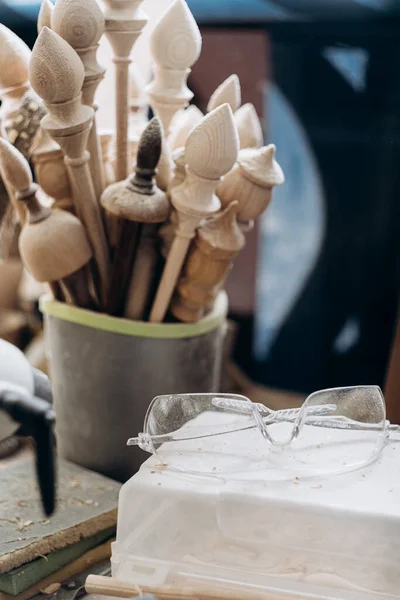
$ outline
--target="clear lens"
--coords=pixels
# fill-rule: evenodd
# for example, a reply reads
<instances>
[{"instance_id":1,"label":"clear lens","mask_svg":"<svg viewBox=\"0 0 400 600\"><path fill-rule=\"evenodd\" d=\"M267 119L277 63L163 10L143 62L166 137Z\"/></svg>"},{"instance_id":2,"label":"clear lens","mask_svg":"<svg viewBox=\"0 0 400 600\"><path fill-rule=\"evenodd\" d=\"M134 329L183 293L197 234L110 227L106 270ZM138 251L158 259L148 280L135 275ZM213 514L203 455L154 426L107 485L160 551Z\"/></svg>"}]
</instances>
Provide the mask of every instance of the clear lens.
<instances>
[{"instance_id":1,"label":"clear lens","mask_svg":"<svg viewBox=\"0 0 400 600\"><path fill-rule=\"evenodd\" d=\"M156 397L150 406L145 419L144 433L152 436L153 450L163 463L169 466L186 472L212 474L240 471L245 471L249 468L254 468L255 461L259 463L258 439L263 459L270 449L262 437L253 416L253 403L246 397L233 394L185 394L181 395L169 395ZM156 436L165 436L158 440Z\"/></svg>"},{"instance_id":2,"label":"clear lens","mask_svg":"<svg viewBox=\"0 0 400 600\"><path fill-rule=\"evenodd\" d=\"M307 476L331 474L343 472L363 466L374 460L379 454L387 440L387 427L384 398L378 386L358 386L360 387L337 388L319 391L309 396L298 415L296 431L292 443L279 453L271 453L270 465L291 472L296 476ZM278 423L268 426L271 438L278 444L282 443L293 434L293 423ZM315 408L329 405L337 408L324 415L314 415Z\"/></svg>"}]
</instances>

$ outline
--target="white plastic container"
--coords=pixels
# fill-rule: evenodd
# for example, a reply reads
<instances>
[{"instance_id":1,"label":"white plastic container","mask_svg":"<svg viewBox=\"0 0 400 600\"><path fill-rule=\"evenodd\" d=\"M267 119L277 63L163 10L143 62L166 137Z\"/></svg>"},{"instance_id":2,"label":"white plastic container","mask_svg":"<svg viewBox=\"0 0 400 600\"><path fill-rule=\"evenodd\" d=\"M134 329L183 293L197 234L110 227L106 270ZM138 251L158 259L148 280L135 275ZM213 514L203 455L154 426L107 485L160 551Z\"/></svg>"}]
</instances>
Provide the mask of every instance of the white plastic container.
<instances>
[{"instance_id":1,"label":"white plastic container","mask_svg":"<svg viewBox=\"0 0 400 600\"><path fill-rule=\"evenodd\" d=\"M199 586L264 590L266 599L305 598L339 600L373 600L384 597L400 599L400 444L394 440L388 444L379 460L365 469L328 478L294 479L286 481L263 481L259 472L253 481L240 482L228 477L224 480L174 473L159 464L155 456L147 461L138 473L123 486L120 493L117 539L113 545L112 558L113 576L120 580L142 584L184 583L193 587Z\"/></svg>"}]
</instances>

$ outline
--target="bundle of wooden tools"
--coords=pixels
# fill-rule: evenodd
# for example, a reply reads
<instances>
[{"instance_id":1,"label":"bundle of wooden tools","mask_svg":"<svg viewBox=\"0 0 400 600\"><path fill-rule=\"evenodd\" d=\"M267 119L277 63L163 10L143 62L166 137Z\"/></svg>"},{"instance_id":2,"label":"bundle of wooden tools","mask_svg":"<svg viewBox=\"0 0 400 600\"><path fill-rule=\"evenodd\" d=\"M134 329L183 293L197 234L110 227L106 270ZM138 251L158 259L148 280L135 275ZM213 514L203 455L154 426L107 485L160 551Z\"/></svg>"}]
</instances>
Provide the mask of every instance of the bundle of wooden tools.
<instances>
[{"instance_id":1,"label":"bundle of wooden tools","mask_svg":"<svg viewBox=\"0 0 400 600\"><path fill-rule=\"evenodd\" d=\"M144 88L154 117L147 121L148 108L141 100L144 90L129 56L147 21L139 0L104 0L104 14L97 0L57 0L56 4L43 0L38 22L38 38L32 51L12 32L0 24L0 91L1 105L0 173L21 227L19 246L22 262L38 282L47 282L56 300L129 319L162 322L166 317L195 323L209 312L229 273L234 258L245 244L245 235L270 202L273 187L284 182L283 173L275 159L275 146L263 146L262 127L252 104L241 105L240 82L235 74L221 84L209 100L206 116L190 102L193 96L187 85L187 78L201 51L201 34L185 0L174 0L152 31L150 44L153 61L154 80ZM106 35L113 49L116 80L116 131L100 133L96 124L95 92L105 73L95 58L102 33Z\"/></svg>"}]
</instances>

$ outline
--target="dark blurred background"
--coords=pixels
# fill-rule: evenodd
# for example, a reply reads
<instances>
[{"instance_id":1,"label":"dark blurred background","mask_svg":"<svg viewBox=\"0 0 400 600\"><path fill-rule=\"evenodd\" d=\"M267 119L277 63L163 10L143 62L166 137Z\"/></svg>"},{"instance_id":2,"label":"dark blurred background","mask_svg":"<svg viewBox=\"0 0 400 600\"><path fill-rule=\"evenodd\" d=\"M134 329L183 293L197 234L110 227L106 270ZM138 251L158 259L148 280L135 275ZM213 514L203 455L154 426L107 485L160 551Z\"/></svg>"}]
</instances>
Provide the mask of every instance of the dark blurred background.
<instances>
[{"instance_id":1,"label":"dark blurred background","mask_svg":"<svg viewBox=\"0 0 400 600\"><path fill-rule=\"evenodd\" d=\"M203 34L203 52L192 73L190 85L195 94L194 100L203 110L211 93L230 73L237 72L242 84L242 102L253 102L263 121L266 141L277 144L277 157L285 172L286 183L277 190L272 205L249 238L244 252L240 255L229 281L232 317L239 323L235 354L236 361L250 379L267 386L304 393L330 386L384 383L396 320L399 287L400 121L400 1L396 0L187 0ZM0 21L11 28L31 46L36 38L37 1L0 0Z\"/></svg>"}]
</instances>

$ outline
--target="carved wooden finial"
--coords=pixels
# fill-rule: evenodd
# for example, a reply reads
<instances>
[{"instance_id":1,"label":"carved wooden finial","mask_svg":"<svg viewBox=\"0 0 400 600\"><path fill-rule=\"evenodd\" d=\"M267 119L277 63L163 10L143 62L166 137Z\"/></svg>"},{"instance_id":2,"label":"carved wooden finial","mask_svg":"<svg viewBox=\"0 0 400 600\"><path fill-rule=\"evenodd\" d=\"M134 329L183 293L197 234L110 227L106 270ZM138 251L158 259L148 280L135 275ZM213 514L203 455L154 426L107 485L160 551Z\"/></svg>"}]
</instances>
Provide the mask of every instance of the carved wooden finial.
<instances>
[{"instance_id":1,"label":"carved wooden finial","mask_svg":"<svg viewBox=\"0 0 400 600\"><path fill-rule=\"evenodd\" d=\"M33 50L30 66L30 79L35 91L44 99L48 112L41 122L42 127L63 149L66 162L70 168L74 201L77 214L85 227L94 254L96 270L96 288L100 301L104 301L107 293L109 272L109 262L108 249L101 216L88 165L90 155L86 150L87 142L94 114L93 108L81 105L81 90L84 77L84 67L78 55L67 42L56 33L45 27L39 35Z\"/></svg>"},{"instance_id":2,"label":"carved wooden finial","mask_svg":"<svg viewBox=\"0 0 400 600\"><path fill-rule=\"evenodd\" d=\"M230 106L225 104L210 113L192 130L187 139L185 147L186 176L182 184L171 189L171 201L178 214L178 224L162 277L150 315L150 322L162 322L168 309L171 298L189 248L190 242L203 219L218 211L221 203L215 194L215 190L221 177L230 170L236 161L239 143L236 128Z\"/></svg>"},{"instance_id":3,"label":"carved wooden finial","mask_svg":"<svg viewBox=\"0 0 400 600\"><path fill-rule=\"evenodd\" d=\"M173 117L178 110L185 107L193 96L186 84L190 69L199 57L201 49L201 36L197 25L187 5L185 0L175 0L169 7L157 24L151 35L151 52L155 63L154 72L154 79L146 88L152 108L160 118L163 125L166 136L168 136L170 123Z\"/></svg>"},{"instance_id":4,"label":"carved wooden finial","mask_svg":"<svg viewBox=\"0 0 400 600\"><path fill-rule=\"evenodd\" d=\"M28 68L31 52L27 45L15 34L0 22L0 96L2 96L5 92L11 88L23 87L25 91L28 88Z\"/></svg>"},{"instance_id":5,"label":"carved wooden finial","mask_svg":"<svg viewBox=\"0 0 400 600\"><path fill-rule=\"evenodd\" d=\"M226 206L235 199L239 202L238 219L240 223L247 224L260 215L267 207L272 197L273 187L284 183L284 176L281 168L275 159L275 146L271 144L259 149L245 149L240 151L237 163L231 171L226 175L217 188L217 194L223 206Z\"/></svg>"},{"instance_id":6,"label":"carved wooden finial","mask_svg":"<svg viewBox=\"0 0 400 600\"><path fill-rule=\"evenodd\" d=\"M234 115L236 124L237 125L241 149L246 148L260 148L263 144L263 132L261 124L256 111L254 105L250 103L246 103L237 110Z\"/></svg>"},{"instance_id":7,"label":"carved wooden finial","mask_svg":"<svg viewBox=\"0 0 400 600\"><path fill-rule=\"evenodd\" d=\"M236 126L234 122L232 112L228 104L224 104L205 116L201 122L191 131L187 139L185 147L185 153L186 161L191 171L200 177L210 180L217 180L228 172L232 167L236 160L238 152L239 144Z\"/></svg>"},{"instance_id":8,"label":"carved wooden finial","mask_svg":"<svg viewBox=\"0 0 400 600\"><path fill-rule=\"evenodd\" d=\"M84 68L79 57L69 44L48 27L44 27L38 37L33 49L29 69L29 77L32 87L47 104L65 103L77 98L80 94L84 77Z\"/></svg>"},{"instance_id":9,"label":"carved wooden finial","mask_svg":"<svg viewBox=\"0 0 400 600\"><path fill-rule=\"evenodd\" d=\"M239 78L236 74L233 74L221 83L211 96L207 107L207 111L210 112L225 103L228 103L233 113L238 109L241 103L241 90Z\"/></svg>"},{"instance_id":10,"label":"carved wooden finial","mask_svg":"<svg viewBox=\"0 0 400 600\"><path fill-rule=\"evenodd\" d=\"M101 199L102 205L107 211L120 218L124 219L119 240L116 251L107 307L109 314L123 314L123 307L140 236L140 223L160 223L168 218L170 207L167 195L156 186L154 182L157 164L161 155L162 141L162 127L156 116L149 123L142 135L139 144L134 175L126 180L114 184L105 190Z\"/></svg>"},{"instance_id":11,"label":"carved wooden finial","mask_svg":"<svg viewBox=\"0 0 400 600\"><path fill-rule=\"evenodd\" d=\"M179 117L179 119L174 123L174 127L169 138L169 145L173 150L184 146L187 138L190 132L203 118L203 113L194 105L189 105Z\"/></svg>"},{"instance_id":12,"label":"carved wooden finial","mask_svg":"<svg viewBox=\"0 0 400 600\"><path fill-rule=\"evenodd\" d=\"M37 29L38 35L44 27L51 28L51 23L52 13L54 9L54 6L50 0L42 0L41 7L38 16L37 25Z\"/></svg>"},{"instance_id":13,"label":"carved wooden finial","mask_svg":"<svg viewBox=\"0 0 400 600\"><path fill-rule=\"evenodd\" d=\"M208 307L212 305L231 268L233 259L244 246L245 238L237 223L236 215L238 208L238 202L232 202L217 218L199 229L185 266L182 277L177 287L177 292L171 306L171 312L178 319L185 322L196 322L204 316Z\"/></svg>"}]
</instances>

